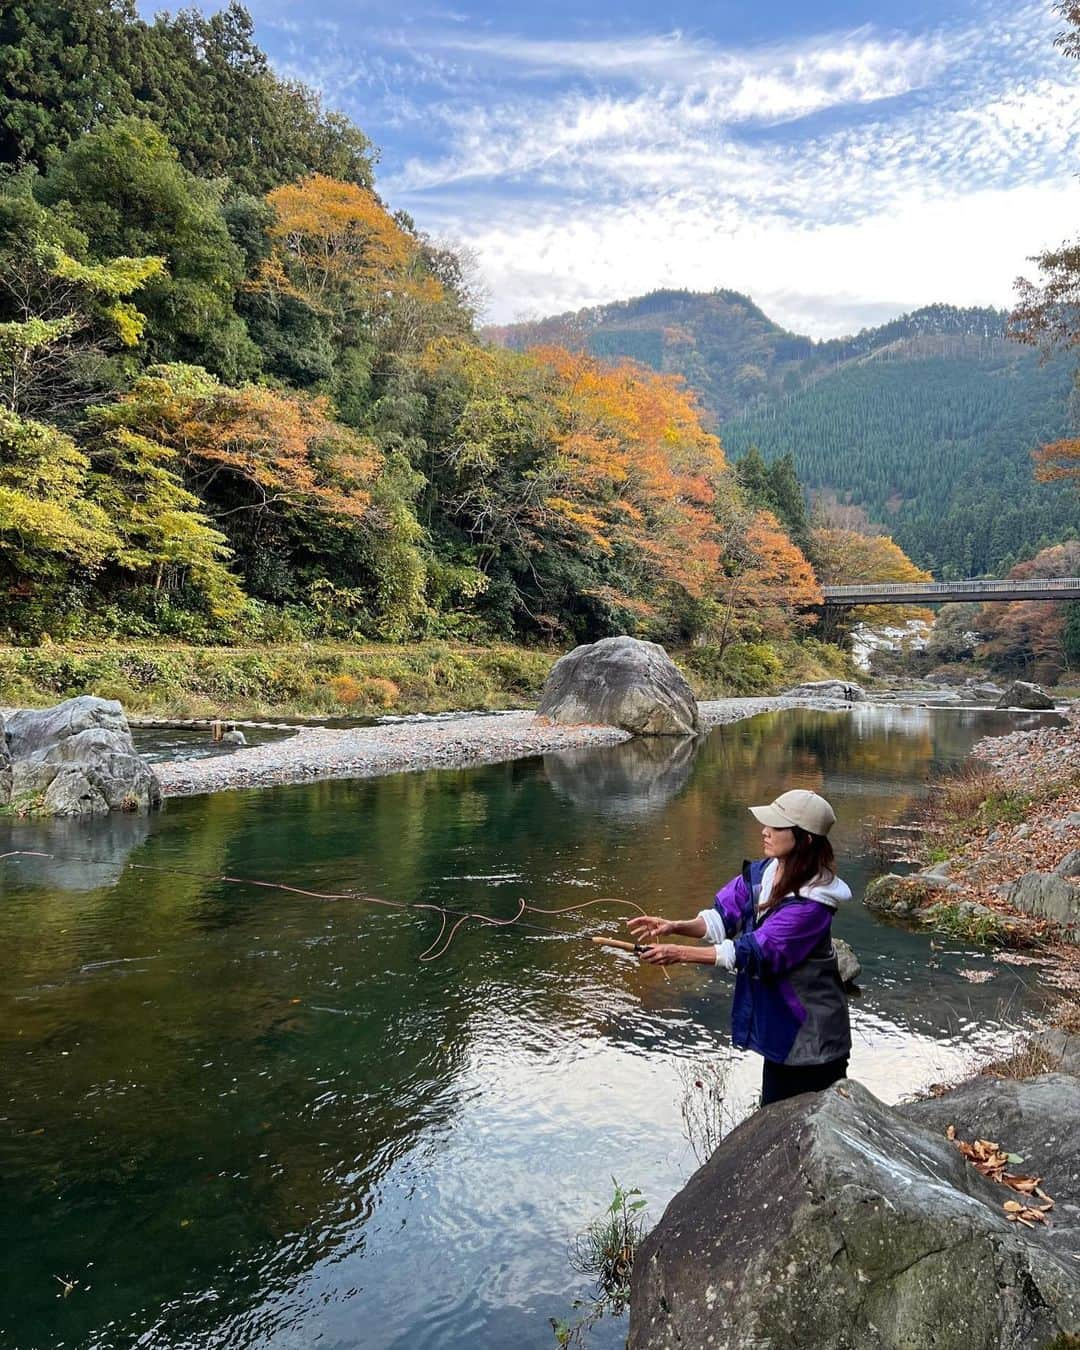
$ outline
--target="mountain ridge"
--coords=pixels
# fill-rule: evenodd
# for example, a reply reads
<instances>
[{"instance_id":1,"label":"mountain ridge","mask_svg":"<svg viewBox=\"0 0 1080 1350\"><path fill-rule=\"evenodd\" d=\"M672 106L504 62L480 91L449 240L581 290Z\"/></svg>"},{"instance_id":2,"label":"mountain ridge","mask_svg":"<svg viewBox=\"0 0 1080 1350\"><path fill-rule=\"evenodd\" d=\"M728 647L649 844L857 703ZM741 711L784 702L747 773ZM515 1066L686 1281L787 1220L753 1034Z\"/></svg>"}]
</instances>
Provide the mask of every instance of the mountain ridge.
<instances>
[{"instance_id":1,"label":"mountain ridge","mask_svg":"<svg viewBox=\"0 0 1080 1350\"><path fill-rule=\"evenodd\" d=\"M751 298L733 290L697 292L667 290L532 323L486 330L490 338L517 349L548 343L584 348L604 360L628 357L684 378L697 392L729 454L737 457L755 445L768 461L790 453L800 480L809 491L859 506L921 565L946 576L999 573L1046 545L1077 536L1076 502L1059 486L1034 482L1029 454L1039 444L1068 434L1071 367L1063 359L1042 363L1037 353L1008 339L1005 310L933 303L847 337L813 340L777 325Z\"/></svg>"}]
</instances>

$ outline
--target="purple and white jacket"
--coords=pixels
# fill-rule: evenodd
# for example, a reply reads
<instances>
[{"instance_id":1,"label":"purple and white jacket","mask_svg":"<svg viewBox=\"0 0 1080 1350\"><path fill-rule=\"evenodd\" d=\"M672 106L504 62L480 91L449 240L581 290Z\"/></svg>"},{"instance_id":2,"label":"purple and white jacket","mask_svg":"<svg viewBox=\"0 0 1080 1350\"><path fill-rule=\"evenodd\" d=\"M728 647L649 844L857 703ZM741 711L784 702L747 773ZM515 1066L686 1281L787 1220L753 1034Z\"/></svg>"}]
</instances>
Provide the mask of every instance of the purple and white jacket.
<instances>
[{"instance_id":1,"label":"purple and white jacket","mask_svg":"<svg viewBox=\"0 0 1080 1350\"><path fill-rule=\"evenodd\" d=\"M811 1065L829 1062L849 1054L851 1043L848 1007L831 938L831 920L838 904L851 898L850 888L838 878L816 880L797 895L772 899L771 888L779 866L775 859L744 863L742 872L719 891L713 907L700 913L706 927L705 939L717 945L716 965L737 972L732 1009L732 1039L737 1048L751 1048L777 1064Z\"/></svg>"}]
</instances>

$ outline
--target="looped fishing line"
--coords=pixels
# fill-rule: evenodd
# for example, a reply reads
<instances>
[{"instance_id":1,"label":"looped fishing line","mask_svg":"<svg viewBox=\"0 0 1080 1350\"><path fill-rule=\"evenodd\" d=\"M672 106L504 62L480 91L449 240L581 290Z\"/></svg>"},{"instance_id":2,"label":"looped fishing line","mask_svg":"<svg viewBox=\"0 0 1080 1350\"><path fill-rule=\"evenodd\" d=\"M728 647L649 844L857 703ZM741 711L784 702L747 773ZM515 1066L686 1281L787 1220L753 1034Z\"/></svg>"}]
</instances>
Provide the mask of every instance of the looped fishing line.
<instances>
[{"instance_id":1,"label":"looped fishing line","mask_svg":"<svg viewBox=\"0 0 1080 1350\"><path fill-rule=\"evenodd\" d=\"M403 910L425 910L440 914L440 929L436 938L417 958L424 963L431 963L446 955L460 929L470 921L489 927L517 926L551 937L560 935L545 927L524 922L522 916L527 913L555 916L577 912L600 905L613 905L631 908L644 917L645 911L635 902L619 898L597 898L558 908L548 908L532 905L519 897L517 914L507 918L499 918L477 912L463 911L429 902L411 902L381 898L354 891L334 892L319 891L281 882L219 874L204 873L177 867L165 867L136 863L127 863L129 869L168 875L182 875L205 881L258 887L320 900L345 900ZM13 858L39 858L67 864L114 868L116 863L31 850L15 850L0 855L0 862ZM447 932L449 919L455 920Z\"/></svg>"}]
</instances>

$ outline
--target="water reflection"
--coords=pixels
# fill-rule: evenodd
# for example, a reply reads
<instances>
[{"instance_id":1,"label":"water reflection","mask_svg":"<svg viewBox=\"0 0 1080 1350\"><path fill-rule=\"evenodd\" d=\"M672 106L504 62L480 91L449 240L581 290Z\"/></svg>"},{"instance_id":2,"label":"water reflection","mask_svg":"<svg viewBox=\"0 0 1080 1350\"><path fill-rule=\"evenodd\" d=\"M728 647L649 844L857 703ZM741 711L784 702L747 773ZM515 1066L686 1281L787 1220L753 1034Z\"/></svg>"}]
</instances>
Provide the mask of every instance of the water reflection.
<instances>
[{"instance_id":1,"label":"water reflection","mask_svg":"<svg viewBox=\"0 0 1080 1350\"><path fill-rule=\"evenodd\" d=\"M686 786L704 738L655 737L632 740L616 745L546 754L543 759L545 773L555 791L575 804L599 813L630 818L640 818L657 813Z\"/></svg>"},{"instance_id":2,"label":"water reflection","mask_svg":"<svg viewBox=\"0 0 1080 1350\"><path fill-rule=\"evenodd\" d=\"M98 850L99 872L68 864L3 866L0 899L0 1165L6 1188L0 1222L13 1298L0 1307L0 1342L18 1347L260 1347L550 1347L549 1316L565 1316L579 1288L564 1259L568 1240L608 1199L610 1175L644 1186L656 1213L694 1165L679 1130L677 1062L726 1051L730 984L697 966L662 973L598 951L582 938L619 927L618 911L535 921L538 929L464 930L444 961L425 967L415 959L436 934L431 915L304 899L206 879L223 876L286 877L301 884L513 914L519 897L547 907L619 895L671 916L696 910L758 845L748 806L794 784L819 788L835 802L842 871L858 894L874 866L860 851L864 817L895 818L934 773L958 760L977 736L1015 725L1007 715L858 707L849 713L771 714L718 730L681 756L623 747L586 756L176 801L157 819L118 817L92 831L5 825L5 847ZM958 1068L977 1045L1033 1001L1025 974L962 949L931 950L925 936L882 924L855 903L837 921L862 958L864 996L855 1007L854 1072L887 1099ZM751 1101L760 1063L745 1055L732 1068L733 1095ZM624 1333L616 1322L593 1333L596 1350L615 1350ZM81 1281L71 1298L57 1300L55 1274ZM987 984L969 984L960 970L992 971ZM125 869L125 857L162 871Z\"/></svg>"},{"instance_id":3,"label":"water reflection","mask_svg":"<svg viewBox=\"0 0 1080 1350\"><path fill-rule=\"evenodd\" d=\"M48 820L30 825L0 817L0 854L29 850L58 856L51 858L10 859L0 866L0 900L10 882L24 878L36 887L65 892L80 892L110 887L118 882L133 851L144 842L150 831L150 819L146 814L119 813L103 829L100 821L69 818Z\"/></svg>"}]
</instances>

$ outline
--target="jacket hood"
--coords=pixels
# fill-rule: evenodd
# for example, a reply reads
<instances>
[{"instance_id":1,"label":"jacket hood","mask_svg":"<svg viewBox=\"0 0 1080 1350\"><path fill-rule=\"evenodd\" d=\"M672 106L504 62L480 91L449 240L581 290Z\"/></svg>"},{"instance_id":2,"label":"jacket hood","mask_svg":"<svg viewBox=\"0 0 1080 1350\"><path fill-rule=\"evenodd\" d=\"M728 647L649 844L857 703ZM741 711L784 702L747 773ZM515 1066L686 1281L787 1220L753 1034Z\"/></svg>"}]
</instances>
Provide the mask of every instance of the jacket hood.
<instances>
[{"instance_id":1,"label":"jacket hood","mask_svg":"<svg viewBox=\"0 0 1080 1350\"><path fill-rule=\"evenodd\" d=\"M803 889L802 893L806 896L835 910L839 904L848 901L852 898L852 893L848 885L840 877L833 877L827 881L818 879Z\"/></svg>"},{"instance_id":2,"label":"jacket hood","mask_svg":"<svg viewBox=\"0 0 1080 1350\"><path fill-rule=\"evenodd\" d=\"M834 910L842 903L852 899L852 893L848 885L838 876L827 880L819 877L801 889L800 894L806 898L814 900ZM770 902L772 882L775 878L778 867L778 861L774 859L768 863L762 876L762 893L760 903L765 906Z\"/></svg>"}]
</instances>

